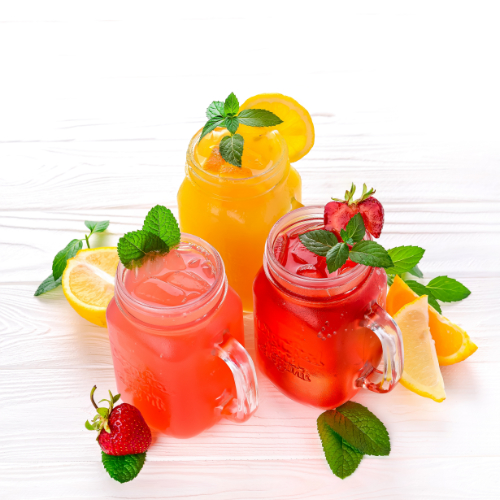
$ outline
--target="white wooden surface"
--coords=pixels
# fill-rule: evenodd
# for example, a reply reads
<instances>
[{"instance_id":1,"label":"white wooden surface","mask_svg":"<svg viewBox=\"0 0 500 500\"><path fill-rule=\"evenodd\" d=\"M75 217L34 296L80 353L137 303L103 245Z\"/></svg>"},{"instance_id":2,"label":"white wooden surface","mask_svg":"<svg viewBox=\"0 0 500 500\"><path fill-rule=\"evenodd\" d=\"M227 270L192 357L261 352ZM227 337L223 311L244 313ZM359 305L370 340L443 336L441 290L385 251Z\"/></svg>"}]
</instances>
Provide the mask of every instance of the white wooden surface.
<instances>
[{"instance_id":1,"label":"white wooden surface","mask_svg":"<svg viewBox=\"0 0 500 500\"><path fill-rule=\"evenodd\" d=\"M17 2L0 3L0 158L0 490L2 499L151 498L222 500L249 499L492 499L500 497L499 365L500 191L499 9L497 2L249 2L102 2ZM176 210L176 192L182 178L185 152L190 137L202 125L204 108L214 99L223 99L232 90L242 99L259 92L276 91L293 96L309 109L316 124L316 146L297 166L303 177L305 203L323 203L353 182L376 187L387 214L382 244L418 244L427 249L422 267L429 278L445 273L463 281L473 292L466 301L445 307L445 314L464 327L479 345L478 353L464 363L442 369L448 398L440 405L399 387L386 397L362 391L356 398L379 416L390 431L393 452L386 458L366 457L355 474L343 481L330 474L314 425L318 412L289 401L260 376L261 404L255 416L243 426L225 422L189 441L157 436L140 477L125 486L114 482L103 471L98 447L82 423L92 413L87 394L95 382L102 391L115 386L106 330L93 326L75 314L58 290L39 298L32 297L37 285L50 273L51 259L69 240L84 233L83 219L111 219L110 231L92 244L115 244L120 235L139 226L149 207L160 202ZM246 317L247 344L253 355L252 320Z\"/></svg>"}]
</instances>

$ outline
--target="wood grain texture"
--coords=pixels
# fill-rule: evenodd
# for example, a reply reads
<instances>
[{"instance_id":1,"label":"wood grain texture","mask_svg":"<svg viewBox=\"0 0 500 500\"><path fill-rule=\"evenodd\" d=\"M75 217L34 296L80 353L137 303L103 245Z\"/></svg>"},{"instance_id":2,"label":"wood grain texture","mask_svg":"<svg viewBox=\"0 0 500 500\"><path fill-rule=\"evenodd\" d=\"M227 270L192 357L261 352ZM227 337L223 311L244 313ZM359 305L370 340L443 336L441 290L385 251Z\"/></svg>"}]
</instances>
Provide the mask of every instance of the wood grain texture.
<instances>
[{"instance_id":1,"label":"wood grain texture","mask_svg":"<svg viewBox=\"0 0 500 500\"><path fill-rule=\"evenodd\" d=\"M500 497L500 449L498 373L500 369L500 334L497 317L500 300L500 201L500 106L496 1L459 5L455 2L273 2L160 2L88 1L84 3L49 1L5 2L0 5L0 61L3 74L0 100L0 490L2 499L115 498L214 500L438 499L489 500ZM83 321L70 307L59 289L35 299L33 292L50 271L52 258L70 240L84 234L83 220L110 219L109 231L92 239L93 245L114 245L121 234L139 226L150 207L159 202L177 212L176 192L184 174L185 152L190 138L203 124L203 111L211 100L225 98L232 90L242 99L259 92L278 91L294 97L311 112L316 128L316 143L310 154L296 165L302 176L304 203L321 204L353 183L373 185L387 212L382 245L415 244L427 249L421 266L428 278L443 274L458 278L473 291L466 301L444 306L444 313L470 333L480 349L464 363L442 368L448 399L439 405L399 387L386 396L362 391L354 399L369 407L388 426L393 450L388 458L366 457L355 474L343 481L331 475L314 426L319 412L286 399L259 373L261 404L254 417L241 426L226 421L187 441L156 435L145 467L137 479L124 486L111 481L102 469L98 447L82 423L93 413L87 396L91 385L116 389L106 330ZM253 356L253 319L244 317L247 348ZM213 34L222 26L233 38Z\"/></svg>"}]
</instances>

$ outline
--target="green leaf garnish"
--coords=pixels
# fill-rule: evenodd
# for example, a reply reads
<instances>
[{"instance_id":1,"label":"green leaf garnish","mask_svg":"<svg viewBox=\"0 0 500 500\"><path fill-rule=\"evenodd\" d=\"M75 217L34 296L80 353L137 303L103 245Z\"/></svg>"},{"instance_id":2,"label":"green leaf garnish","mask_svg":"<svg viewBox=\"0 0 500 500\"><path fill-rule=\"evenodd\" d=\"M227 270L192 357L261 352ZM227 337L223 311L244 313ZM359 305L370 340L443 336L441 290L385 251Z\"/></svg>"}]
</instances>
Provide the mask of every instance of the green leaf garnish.
<instances>
[{"instance_id":1,"label":"green leaf garnish","mask_svg":"<svg viewBox=\"0 0 500 500\"><path fill-rule=\"evenodd\" d=\"M390 267L393 265L391 258L386 250L379 244L373 241L366 240L358 243L353 247L349 253L349 257L351 261L368 266L385 268Z\"/></svg>"},{"instance_id":2,"label":"green leaf garnish","mask_svg":"<svg viewBox=\"0 0 500 500\"><path fill-rule=\"evenodd\" d=\"M352 401L351 400L334 410L330 410L323 413L325 421L332 429L350 444L365 454L380 456L385 456L390 454L390 442L388 433L382 422L372 413L367 408L360 404Z\"/></svg>"},{"instance_id":3,"label":"green leaf garnish","mask_svg":"<svg viewBox=\"0 0 500 500\"><path fill-rule=\"evenodd\" d=\"M157 205L150 210L145 219L142 229L161 238L168 246L170 248L180 243L181 233L176 219L172 212L167 208L161 205Z\"/></svg>"},{"instance_id":4,"label":"green leaf garnish","mask_svg":"<svg viewBox=\"0 0 500 500\"><path fill-rule=\"evenodd\" d=\"M74 239L62 250L58 252L54 259L52 266L52 272L54 280L58 280L62 275L66 267L67 261L75 256L77 252L81 249L83 245L82 240Z\"/></svg>"},{"instance_id":5,"label":"green leaf garnish","mask_svg":"<svg viewBox=\"0 0 500 500\"><path fill-rule=\"evenodd\" d=\"M334 233L324 230L315 230L300 235L299 238L303 245L308 249L317 255L322 256L326 256L329 250L335 246L338 242L338 241Z\"/></svg>"},{"instance_id":6,"label":"green leaf garnish","mask_svg":"<svg viewBox=\"0 0 500 500\"><path fill-rule=\"evenodd\" d=\"M239 103L234 93L231 93L226 99L224 103L220 101L213 101L207 109L206 114L208 120L205 125L200 136L199 142L209 133L219 127L225 127L230 132L231 136L222 138L219 145L219 150L222 157L227 163L241 168L241 158L243 154L244 138L240 135L236 134L240 124L255 127L264 127L275 126L283 122L282 120L269 110L254 109L244 110L239 113Z\"/></svg>"},{"instance_id":7,"label":"green leaf garnish","mask_svg":"<svg viewBox=\"0 0 500 500\"><path fill-rule=\"evenodd\" d=\"M340 232L342 238L344 242L350 245L361 241L365 235L366 231L362 216L359 212L351 218L348 223L344 231L343 228Z\"/></svg>"},{"instance_id":8,"label":"green leaf garnish","mask_svg":"<svg viewBox=\"0 0 500 500\"><path fill-rule=\"evenodd\" d=\"M223 124L229 131L231 134L235 134L239 126L239 121L238 117L226 117Z\"/></svg>"},{"instance_id":9,"label":"green leaf garnish","mask_svg":"<svg viewBox=\"0 0 500 500\"><path fill-rule=\"evenodd\" d=\"M201 141L205 135L206 135L214 130L218 127L221 126L224 121L224 117L222 116L216 116L208 120L204 127L200 136L199 141Z\"/></svg>"},{"instance_id":10,"label":"green leaf garnish","mask_svg":"<svg viewBox=\"0 0 500 500\"><path fill-rule=\"evenodd\" d=\"M385 271L389 274L399 274L410 271L412 269L419 263L425 253L424 249L417 246L400 246L388 250L388 253L392 260L394 265Z\"/></svg>"},{"instance_id":11,"label":"green leaf garnish","mask_svg":"<svg viewBox=\"0 0 500 500\"><path fill-rule=\"evenodd\" d=\"M223 116L224 114L224 102L218 101L213 101L209 106L206 111L206 115L209 120L214 117L217 116Z\"/></svg>"},{"instance_id":12,"label":"green leaf garnish","mask_svg":"<svg viewBox=\"0 0 500 500\"><path fill-rule=\"evenodd\" d=\"M238 114L239 108L239 103L234 93L231 93L226 99L224 103L224 116L233 116L237 114Z\"/></svg>"},{"instance_id":13,"label":"green leaf garnish","mask_svg":"<svg viewBox=\"0 0 500 500\"><path fill-rule=\"evenodd\" d=\"M219 145L219 150L222 157L225 161L237 167L241 167L241 159L243 154L243 150L244 140L242 136L236 133L235 135L223 137Z\"/></svg>"},{"instance_id":14,"label":"green leaf garnish","mask_svg":"<svg viewBox=\"0 0 500 500\"><path fill-rule=\"evenodd\" d=\"M120 238L117 248L120 260L125 267L129 269L134 266L135 261L140 261L136 264L140 264L142 260L148 253L153 252L165 253L169 251L169 246L157 235L144 230L140 230L136 231L130 232Z\"/></svg>"},{"instance_id":15,"label":"green leaf garnish","mask_svg":"<svg viewBox=\"0 0 500 500\"><path fill-rule=\"evenodd\" d=\"M102 453L102 460L105 470L107 471L111 478L121 483L124 483L133 480L140 472L144 464L146 457L146 453L117 456L109 455L103 452Z\"/></svg>"},{"instance_id":16,"label":"green leaf garnish","mask_svg":"<svg viewBox=\"0 0 500 500\"><path fill-rule=\"evenodd\" d=\"M342 479L350 475L355 471L365 454L380 456L389 455L391 449L389 435L384 425L377 417L361 404L350 401L335 409L326 411L317 418L318 430L327 461L333 473Z\"/></svg>"},{"instance_id":17,"label":"green leaf garnish","mask_svg":"<svg viewBox=\"0 0 500 500\"><path fill-rule=\"evenodd\" d=\"M364 455L360 451L353 447L332 429L328 424L322 413L317 420L317 426L326 459L333 473L338 477L343 479L351 475L357 469Z\"/></svg>"},{"instance_id":18,"label":"green leaf garnish","mask_svg":"<svg viewBox=\"0 0 500 500\"><path fill-rule=\"evenodd\" d=\"M410 289L416 293L420 296L427 295L428 297L428 303L437 310L437 312L441 314L442 310L434 295L432 291L428 289L425 285L413 280L404 280L406 284L410 287Z\"/></svg>"},{"instance_id":19,"label":"green leaf garnish","mask_svg":"<svg viewBox=\"0 0 500 500\"><path fill-rule=\"evenodd\" d=\"M247 126L256 127L262 127L275 126L284 122L276 115L270 111L262 109L248 109L240 112L238 116L240 123Z\"/></svg>"},{"instance_id":20,"label":"green leaf garnish","mask_svg":"<svg viewBox=\"0 0 500 500\"><path fill-rule=\"evenodd\" d=\"M99 233L104 231L108 228L110 221L85 221L84 223L91 232L90 235L94 234L95 233Z\"/></svg>"},{"instance_id":21,"label":"green leaf garnish","mask_svg":"<svg viewBox=\"0 0 500 500\"><path fill-rule=\"evenodd\" d=\"M347 260L349 256L349 246L345 243L337 243L334 247L330 249L326 255L326 261L329 274L337 270L344 265Z\"/></svg>"},{"instance_id":22,"label":"green leaf garnish","mask_svg":"<svg viewBox=\"0 0 500 500\"><path fill-rule=\"evenodd\" d=\"M423 274L418 265L415 265L413 268L407 271L410 274L419 278L423 278Z\"/></svg>"},{"instance_id":23,"label":"green leaf garnish","mask_svg":"<svg viewBox=\"0 0 500 500\"><path fill-rule=\"evenodd\" d=\"M56 280L55 281L52 273L51 275L42 282L37 289L34 295L37 296L47 292L56 288L62 283L62 276L61 276Z\"/></svg>"},{"instance_id":24,"label":"green leaf garnish","mask_svg":"<svg viewBox=\"0 0 500 500\"><path fill-rule=\"evenodd\" d=\"M52 268L52 274L43 281L38 287L34 295L38 296L56 288L62 283L62 275L67 265L67 261L75 256L78 251L83 247L83 239L74 239L62 250L57 253L53 261ZM90 247L89 237L96 233L105 231L109 225L109 221L84 221L85 224L90 231L89 235L85 234L84 238L89 249Z\"/></svg>"},{"instance_id":25,"label":"green leaf garnish","mask_svg":"<svg viewBox=\"0 0 500 500\"><path fill-rule=\"evenodd\" d=\"M431 280L425 287L430 290L436 299L447 302L461 301L470 295L470 290L462 284L456 280L445 276L440 276Z\"/></svg>"}]
</instances>

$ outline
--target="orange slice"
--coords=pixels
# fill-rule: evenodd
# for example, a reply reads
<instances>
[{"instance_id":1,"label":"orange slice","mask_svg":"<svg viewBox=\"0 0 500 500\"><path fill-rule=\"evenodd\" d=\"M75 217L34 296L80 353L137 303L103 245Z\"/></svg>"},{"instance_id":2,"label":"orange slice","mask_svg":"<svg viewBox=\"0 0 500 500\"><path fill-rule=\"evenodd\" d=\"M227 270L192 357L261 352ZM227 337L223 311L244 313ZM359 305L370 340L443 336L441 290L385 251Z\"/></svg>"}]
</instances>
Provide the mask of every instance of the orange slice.
<instances>
[{"instance_id":1,"label":"orange slice","mask_svg":"<svg viewBox=\"0 0 500 500\"><path fill-rule=\"evenodd\" d=\"M429 327L429 312L427 296L424 295L404 306L394 315L394 319L401 330L404 348L404 369L400 381L408 389L422 396L432 399L437 402L442 402L446 397L443 380L439 366L435 345Z\"/></svg>"},{"instance_id":2,"label":"orange slice","mask_svg":"<svg viewBox=\"0 0 500 500\"><path fill-rule=\"evenodd\" d=\"M96 325L106 327L106 309L114 294L115 275L119 259L115 246L80 250L73 259L69 259L63 275L62 282L63 291L69 303L79 315Z\"/></svg>"},{"instance_id":3,"label":"orange slice","mask_svg":"<svg viewBox=\"0 0 500 500\"><path fill-rule=\"evenodd\" d=\"M272 128L278 130L285 140L288 146L290 163L296 162L307 154L311 149L314 144L315 138L314 126L309 112L294 99L284 95L275 93L266 93L257 95L246 100L240 108L240 111L246 109L265 109L274 113L284 122ZM253 128L240 125L244 130Z\"/></svg>"},{"instance_id":4,"label":"orange slice","mask_svg":"<svg viewBox=\"0 0 500 500\"><path fill-rule=\"evenodd\" d=\"M437 312L433 307L429 305L429 325L432 336L435 342L436 350L440 366L449 365L457 363L466 359L476 351L477 347L471 340L467 333L461 328ZM386 309L389 314L394 317L397 312L404 306L410 302L414 301L419 296L398 276L396 276L387 296Z\"/></svg>"}]
</instances>

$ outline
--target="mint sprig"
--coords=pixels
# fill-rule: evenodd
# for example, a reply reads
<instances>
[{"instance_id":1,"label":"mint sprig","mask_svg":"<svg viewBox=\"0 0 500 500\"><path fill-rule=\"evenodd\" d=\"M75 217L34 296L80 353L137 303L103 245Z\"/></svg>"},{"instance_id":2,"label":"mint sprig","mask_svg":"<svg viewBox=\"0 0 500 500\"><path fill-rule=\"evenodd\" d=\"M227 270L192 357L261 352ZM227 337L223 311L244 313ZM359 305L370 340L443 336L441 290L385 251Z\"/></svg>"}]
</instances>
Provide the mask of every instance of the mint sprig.
<instances>
[{"instance_id":1,"label":"mint sprig","mask_svg":"<svg viewBox=\"0 0 500 500\"><path fill-rule=\"evenodd\" d=\"M356 470L364 455L386 456L390 454L391 449L389 435L384 425L375 415L362 405L352 401L350 401L334 410L329 410L320 415L317 420L318 431L327 461L333 473L342 479L349 476Z\"/></svg>"},{"instance_id":2,"label":"mint sprig","mask_svg":"<svg viewBox=\"0 0 500 500\"><path fill-rule=\"evenodd\" d=\"M89 234L85 234L83 239L73 239L61 250L56 255L52 264L52 274L45 279L38 287L34 295L38 296L56 288L62 283L62 275L66 267L68 260L74 257L83 246L83 241L86 241L87 247L90 248L90 243L89 239L93 234L105 231L109 225L109 221L84 221L85 224L90 231Z\"/></svg>"},{"instance_id":3,"label":"mint sprig","mask_svg":"<svg viewBox=\"0 0 500 500\"><path fill-rule=\"evenodd\" d=\"M336 237L330 231L322 230L317 230L299 235L300 241L308 250L317 255L326 257L327 266L329 273L336 271L344 265L349 257L354 262L368 266L388 268L394 266L389 254L381 245L373 241L362 240L366 232L364 222L360 214L357 214L350 219L345 229L341 231L340 237L342 241L336 241ZM351 249L349 245L353 245Z\"/></svg>"},{"instance_id":4,"label":"mint sprig","mask_svg":"<svg viewBox=\"0 0 500 500\"><path fill-rule=\"evenodd\" d=\"M144 258L154 253L163 254L168 252L175 246L179 244L181 235L177 221L171 211L164 206L158 205L150 210L145 219L142 229L124 234L118 242L117 250L120 260L125 267L129 269L142 265Z\"/></svg>"},{"instance_id":5,"label":"mint sprig","mask_svg":"<svg viewBox=\"0 0 500 500\"><path fill-rule=\"evenodd\" d=\"M102 450L102 462L105 469L107 471L111 478L121 483L129 482L137 476L143 467L146 459L146 452L142 453L117 456L105 454Z\"/></svg>"},{"instance_id":6,"label":"mint sprig","mask_svg":"<svg viewBox=\"0 0 500 500\"><path fill-rule=\"evenodd\" d=\"M231 136L223 137L219 146L219 150L222 157L226 162L237 167L241 168L242 164L241 162L244 146L244 140L242 136L236 133L240 124L253 127L266 127L279 125L283 121L271 111L260 109L249 109L239 112L239 103L237 98L234 93L231 93L224 102L218 101L213 101L206 110L206 115L208 120L203 128L199 141L209 133L219 127L225 128L230 132Z\"/></svg>"}]
</instances>

